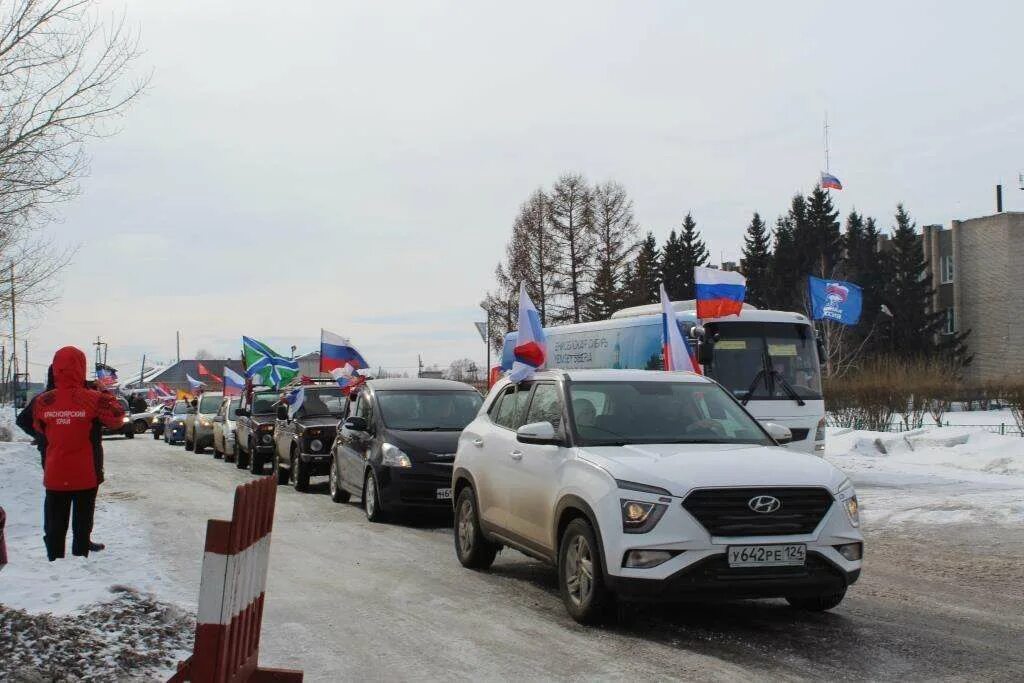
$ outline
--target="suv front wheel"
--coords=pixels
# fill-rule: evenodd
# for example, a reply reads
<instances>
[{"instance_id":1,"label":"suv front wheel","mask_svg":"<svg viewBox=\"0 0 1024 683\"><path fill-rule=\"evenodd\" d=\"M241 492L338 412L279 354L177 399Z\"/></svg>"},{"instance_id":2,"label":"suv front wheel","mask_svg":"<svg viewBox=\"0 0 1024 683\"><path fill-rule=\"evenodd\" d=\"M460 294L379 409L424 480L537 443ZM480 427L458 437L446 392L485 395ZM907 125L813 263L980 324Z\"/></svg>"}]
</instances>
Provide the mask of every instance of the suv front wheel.
<instances>
[{"instance_id":1,"label":"suv front wheel","mask_svg":"<svg viewBox=\"0 0 1024 683\"><path fill-rule=\"evenodd\" d=\"M558 557L558 579L560 592L567 610L574 620L583 624L594 624L603 621L608 615L613 599L604 582L602 560L594 531L589 523L583 518L576 518L569 523L561 539Z\"/></svg>"},{"instance_id":2,"label":"suv front wheel","mask_svg":"<svg viewBox=\"0 0 1024 683\"><path fill-rule=\"evenodd\" d=\"M455 529L454 540L457 557L463 566L473 569L487 569L492 565L498 551L499 547L485 538L480 527L474 493L472 487L466 486L460 491L455 508Z\"/></svg>"}]
</instances>

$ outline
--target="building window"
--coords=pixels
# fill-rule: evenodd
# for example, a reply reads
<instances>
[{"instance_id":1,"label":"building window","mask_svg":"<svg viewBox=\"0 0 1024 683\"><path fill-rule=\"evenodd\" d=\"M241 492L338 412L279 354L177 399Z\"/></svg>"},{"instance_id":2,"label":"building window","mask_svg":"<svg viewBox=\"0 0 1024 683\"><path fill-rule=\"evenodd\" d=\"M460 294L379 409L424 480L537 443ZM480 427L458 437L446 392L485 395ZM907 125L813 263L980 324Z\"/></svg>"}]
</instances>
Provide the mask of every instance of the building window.
<instances>
[{"instance_id":1,"label":"building window","mask_svg":"<svg viewBox=\"0 0 1024 683\"><path fill-rule=\"evenodd\" d=\"M941 277L940 282L942 284L952 283L954 278L954 265L953 258L951 255L941 256L940 263L940 273Z\"/></svg>"},{"instance_id":2,"label":"building window","mask_svg":"<svg viewBox=\"0 0 1024 683\"><path fill-rule=\"evenodd\" d=\"M945 312L945 334L954 334L956 330L955 321L955 315L954 308L947 308Z\"/></svg>"}]
</instances>

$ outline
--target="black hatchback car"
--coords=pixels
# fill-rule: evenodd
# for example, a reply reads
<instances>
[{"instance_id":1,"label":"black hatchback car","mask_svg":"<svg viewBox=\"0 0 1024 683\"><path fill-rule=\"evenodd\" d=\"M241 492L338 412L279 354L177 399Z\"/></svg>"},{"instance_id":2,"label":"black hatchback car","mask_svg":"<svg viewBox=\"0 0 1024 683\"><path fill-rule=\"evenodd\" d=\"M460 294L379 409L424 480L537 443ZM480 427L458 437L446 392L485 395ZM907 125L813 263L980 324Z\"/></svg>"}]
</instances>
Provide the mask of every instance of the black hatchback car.
<instances>
[{"instance_id":1,"label":"black hatchback car","mask_svg":"<svg viewBox=\"0 0 1024 683\"><path fill-rule=\"evenodd\" d=\"M477 414L483 399L474 388L459 381L418 379L369 380L361 389L357 397L349 399L346 417L332 447L329 482L332 500L345 503L353 495L361 497L368 520L381 522L387 513L431 509L451 509L451 489L452 467L460 433Z\"/></svg>"}]
</instances>

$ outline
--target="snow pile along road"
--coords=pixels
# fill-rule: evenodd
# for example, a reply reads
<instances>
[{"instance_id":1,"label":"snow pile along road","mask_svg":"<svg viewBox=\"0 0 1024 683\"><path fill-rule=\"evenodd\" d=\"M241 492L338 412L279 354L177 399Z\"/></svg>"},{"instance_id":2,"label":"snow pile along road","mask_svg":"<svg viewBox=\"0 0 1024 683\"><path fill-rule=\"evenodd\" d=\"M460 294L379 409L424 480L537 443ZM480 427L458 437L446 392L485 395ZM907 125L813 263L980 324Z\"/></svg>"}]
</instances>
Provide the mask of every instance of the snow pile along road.
<instances>
[{"instance_id":1,"label":"snow pile along road","mask_svg":"<svg viewBox=\"0 0 1024 683\"><path fill-rule=\"evenodd\" d=\"M116 491L109 483L101 487L97 503L93 539L107 544L107 549L83 559L70 554L71 531L67 539L67 558L49 563L43 542L42 513L44 492L38 451L26 442L0 443L0 504L7 514L6 537L9 563L0 573L0 680L50 681L150 679L163 677L186 652L195 632L191 615L169 603L186 604L185 592L164 575L162 562L145 526L125 504L134 494Z\"/></svg>"},{"instance_id":2,"label":"snow pile along road","mask_svg":"<svg viewBox=\"0 0 1024 683\"><path fill-rule=\"evenodd\" d=\"M931 524L1019 524L1024 521L1024 440L1018 436L1000 436L982 428L960 427L925 427L901 434L832 429L828 437L827 459L850 475L856 485L866 521L874 527L911 522Z\"/></svg>"},{"instance_id":3,"label":"snow pile along road","mask_svg":"<svg viewBox=\"0 0 1024 683\"><path fill-rule=\"evenodd\" d=\"M74 615L56 616L50 614L34 615L0 605L0 679L24 681L137 680L162 678L189 654L195 625L192 616L180 609L124 587L114 587L115 600L95 604Z\"/></svg>"}]
</instances>

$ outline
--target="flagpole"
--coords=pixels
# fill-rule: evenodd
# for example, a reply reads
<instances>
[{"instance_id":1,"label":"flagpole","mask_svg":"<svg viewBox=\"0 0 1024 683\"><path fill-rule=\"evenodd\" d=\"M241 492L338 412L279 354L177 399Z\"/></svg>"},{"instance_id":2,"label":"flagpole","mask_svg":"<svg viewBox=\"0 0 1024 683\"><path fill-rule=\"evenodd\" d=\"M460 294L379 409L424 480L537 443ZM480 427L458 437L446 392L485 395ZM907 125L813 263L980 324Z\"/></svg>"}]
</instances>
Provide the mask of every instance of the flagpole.
<instances>
[{"instance_id":1,"label":"flagpole","mask_svg":"<svg viewBox=\"0 0 1024 683\"><path fill-rule=\"evenodd\" d=\"M830 173L829 132L827 109L824 116L824 141L825 163L825 172Z\"/></svg>"}]
</instances>

